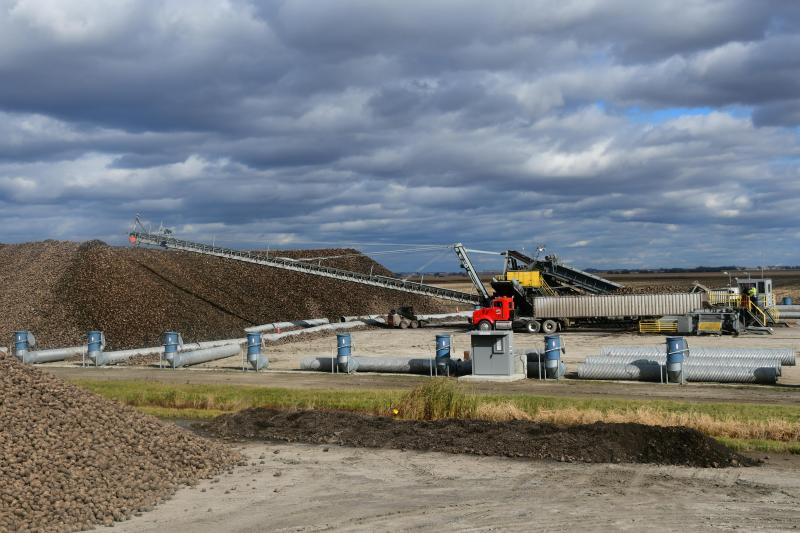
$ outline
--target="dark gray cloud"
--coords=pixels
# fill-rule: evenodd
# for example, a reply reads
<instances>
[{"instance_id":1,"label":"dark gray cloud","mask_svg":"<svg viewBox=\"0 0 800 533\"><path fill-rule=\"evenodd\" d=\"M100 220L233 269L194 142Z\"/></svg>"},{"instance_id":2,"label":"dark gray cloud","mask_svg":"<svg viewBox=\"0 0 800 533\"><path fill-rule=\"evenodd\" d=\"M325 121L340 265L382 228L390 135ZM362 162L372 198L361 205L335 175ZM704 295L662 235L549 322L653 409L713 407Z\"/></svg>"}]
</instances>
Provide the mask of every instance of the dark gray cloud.
<instances>
[{"instance_id":1,"label":"dark gray cloud","mask_svg":"<svg viewBox=\"0 0 800 533\"><path fill-rule=\"evenodd\" d=\"M643 266L765 262L799 264L800 178L800 7L782 1L679 1L657 4L631 0L515 1L247 1L209 2L201 9L192 1L0 0L0 243L44 238L99 239L120 243L135 212L171 225L187 237L246 246L295 246L331 243L465 243L480 248L533 247L542 242L583 266ZM408 270L427 262L429 257L381 256L392 267ZM433 263L434 268L458 268L452 260Z\"/></svg>"}]
</instances>

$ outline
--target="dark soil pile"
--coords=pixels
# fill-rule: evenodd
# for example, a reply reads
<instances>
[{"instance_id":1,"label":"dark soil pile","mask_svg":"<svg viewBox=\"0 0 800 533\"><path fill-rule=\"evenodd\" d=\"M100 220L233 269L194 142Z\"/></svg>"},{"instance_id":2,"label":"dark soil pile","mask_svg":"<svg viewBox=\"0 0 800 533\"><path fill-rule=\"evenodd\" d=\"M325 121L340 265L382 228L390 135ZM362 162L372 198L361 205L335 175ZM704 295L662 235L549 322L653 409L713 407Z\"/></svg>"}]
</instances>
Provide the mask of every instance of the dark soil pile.
<instances>
[{"instance_id":1,"label":"dark soil pile","mask_svg":"<svg viewBox=\"0 0 800 533\"><path fill-rule=\"evenodd\" d=\"M75 387L10 357L0 355L0 531L62 531L83 529L128 518L134 513L147 510L172 494L178 486L215 475L239 461L239 457L225 446Z\"/></svg>"},{"instance_id":2,"label":"dark soil pile","mask_svg":"<svg viewBox=\"0 0 800 533\"><path fill-rule=\"evenodd\" d=\"M0 247L0 341L3 345L10 341L13 330L28 329L34 332L42 348L79 345L88 330L99 329L105 332L109 350L158 345L162 331L173 330L181 332L186 342L242 337L244 327L277 321L381 313L399 305L413 305L418 312L436 312L444 310L443 304L429 298L298 273L190 253L152 249L110 247L99 241L82 243L47 241ZM299 251L275 251L270 254L299 258L345 255L350 257L323 260L322 264L356 271L387 275L392 274L379 264L353 250L328 249Z\"/></svg>"},{"instance_id":3,"label":"dark soil pile","mask_svg":"<svg viewBox=\"0 0 800 533\"><path fill-rule=\"evenodd\" d=\"M285 411L262 408L253 408L229 415L223 415L203 426L205 430L220 437L331 444L364 447L406 449L577 462L615 462L667 464L700 467L721 467L754 464L752 460L738 454L696 430L682 427L659 427L636 424L609 424L603 423L566 427L524 421L496 422L469 420L409 421L340 411Z\"/></svg>"}]
</instances>

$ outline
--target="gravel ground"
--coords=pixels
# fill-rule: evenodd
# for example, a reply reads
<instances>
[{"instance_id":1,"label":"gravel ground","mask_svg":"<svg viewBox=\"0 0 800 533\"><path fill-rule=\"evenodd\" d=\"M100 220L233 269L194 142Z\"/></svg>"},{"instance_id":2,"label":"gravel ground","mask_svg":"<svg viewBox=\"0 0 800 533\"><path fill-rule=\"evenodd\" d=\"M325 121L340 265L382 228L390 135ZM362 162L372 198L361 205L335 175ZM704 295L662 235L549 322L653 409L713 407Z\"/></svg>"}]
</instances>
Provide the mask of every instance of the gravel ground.
<instances>
[{"instance_id":1,"label":"gravel ground","mask_svg":"<svg viewBox=\"0 0 800 533\"><path fill-rule=\"evenodd\" d=\"M698 469L689 467L642 464L572 463L389 449L249 441L241 445L250 463L214 483L207 481L180 490L171 500L138 518L116 525L114 533L252 533L258 531L408 531L438 533L445 531L561 532L582 531L667 531L679 533L717 531L792 531L800 522L800 456L772 456L759 468ZM110 530L98 527L98 533Z\"/></svg>"},{"instance_id":2,"label":"gravel ground","mask_svg":"<svg viewBox=\"0 0 800 533\"><path fill-rule=\"evenodd\" d=\"M424 297L190 253L151 249L110 247L99 241L82 243L45 241L0 247L0 307L5 311L0 317L0 339L10 339L14 330L28 329L34 332L42 348L80 345L87 330L98 329L105 331L109 350L158 345L162 331L174 329L181 332L186 342L242 337L244 327L277 321L327 317L338 320L339 316L387 312L391 308L402 304L413 305L419 313L446 311L444 305ZM356 271L387 275L392 274L379 264L352 249L301 250L270 252L292 257L351 255L345 258L325 260L322 264Z\"/></svg>"},{"instance_id":3,"label":"gravel ground","mask_svg":"<svg viewBox=\"0 0 800 533\"><path fill-rule=\"evenodd\" d=\"M11 357L0 355L0 531L72 531L86 529L98 524L110 525L149 509L170 496L182 485L189 485L231 469L241 458L226 446L87 392L30 366L23 365Z\"/></svg>"}]
</instances>

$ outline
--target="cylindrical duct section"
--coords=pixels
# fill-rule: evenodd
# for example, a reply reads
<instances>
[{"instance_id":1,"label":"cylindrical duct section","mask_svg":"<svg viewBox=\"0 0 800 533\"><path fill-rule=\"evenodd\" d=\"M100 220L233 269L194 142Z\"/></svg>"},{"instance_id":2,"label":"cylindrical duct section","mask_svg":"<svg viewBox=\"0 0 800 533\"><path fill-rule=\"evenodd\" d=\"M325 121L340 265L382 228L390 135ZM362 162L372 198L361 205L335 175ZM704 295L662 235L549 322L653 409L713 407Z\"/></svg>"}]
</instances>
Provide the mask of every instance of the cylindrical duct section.
<instances>
[{"instance_id":1,"label":"cylindrical duct section","mask_svg":"<svg viewBox=\"0 0 800 533\"><path fill-rule=\"evenodd\" d=\"M795 350L791 348L718 348L692 347L687 354L687 358L706 357L731 358L756 358L765 357L779 359L784 366L795 366ZM640 357L655 356L666 356L666 345L652 345L650 346L621 346L601 347L600 356L636 356Z\"/></svg>"},{"instance_id":2,"label":"cylindrical duct section","mask_svg":"<svg viewBox=\"0 0 800 533\"><path fill-rule=\"evenodd\" d=\"M104 359L103 354L103 349L105 345L105 341L104 334L100 331L94 330L87 333L87 357L93 362L95 366L101 366L107 363Z\"/></svg>"},{"instance_id":3,"label":"cylindrical duct section","mask_svg":"<svg viewBox=\"0 0 800 533\"><path fill-rule=\"evenodd\" d=\"M71 357L79 356L83 355L85 348L84 346L78 346L76 347L60 348L54 349L31 351L28 352L23 362L34 364L62 361Z\"/></svg>"},{"instance_id":4,"label":"cylindrical duct section","mask_svg":"<svg viewBox=\"0 0 800 533\"><path fill-rule=\"evenodd\" d=\"M174 353L170 362L173 368L177 368L186 366L190 366L237 355L241 353L241 347L237 344L226 345L203 349L192 351Z\"/></svg>"},{"instance_id":5,"label":"cylindrical duct section","mask_svg":"<svg viewBox=\"0 0 800 533\"><path fill-rule=\"evenodd\" d=\"M547 378L556 379L560 378L561 354L563 349L561 337L560 335L547 335L544 337L545 343L545 373Z\"/></svg>"},{"instance_id":6,"label":"cylindrical duct section","mask_svg":"<svg viewBox=\"0 0 800 533\"><path fill-rule=\"evenodd\" d=\"M684 364L682 370L687 382L724 382L774 384L779 376L775 367L727 367L695 365ZM651 362L639 362L632 364L589 364L583 363L578 365L578 378L583 379L622 380L647 381L660 381L664 378L662 365Z\"/></svg>"},{"instance_id":7,"label":"cylindrical duct section","mask_svg":"<svg viewBox=\"0 0 800 533\"><path fill-rule=\"evenodd\" d=\"M14 354L16 358L25 363L27 363L27 356L29 349L35 342L31 342L33 336L28 330L22 330L14 332Z\"/></svg>"},{"instance_id":8,"label":"cylindrical duct section","mask_svg":"<svg viewBox=\"0 0 800 533\"><path fill-rule=\"evenodd\" d=\"M688 346L684 337L678 336L666 338L666 369L667 381L675 383L685 383L685 377L683 373L683 363L685 354L688 350Z\"/></svg>"},{"instance_id":9,"label":"cylindrical duct section","mask_svg":"<svg viewBox=\"0 0 800 533\"><path fill-rule=\"evenodd\" d=\"M745 367L756 368L763 367L776 368L778 375L781 375L781 365L779 360L764 358L759 359L717 358L707 357L709 358L684 358L683 366L716 366ZM584 363L592 365L597 364L634 364L638 363L645 364L657 364L666 365L666 357L606 356L592 356L586 358Z\"/></svg>"},{"instance_id":10,"label":"cylindrical duct section","mask_svg":"<svg viewBox=\"0 0 800 533\"><path fill-rule=\"evenodd\" d=\"M181 335L177 332L173 331L168 331L163 334L162 340L162 344L164 348L163 352L163 356L170 366L175 368L174 359L178 351L179 347L183 344Z\"/></svg>"},{"instance_id":11,"label":"cylindrical duct section","mask_svg":"<svg viewBox=\"0 0 800 533\"><path fill-rule=\"evenodd\" d=\"M262 354L261 345L262 345L261 334L260 332L247 332L247 359L252 368L257 371L267 367L269 362L267 357Z\"/></svg>"},{"instance_id":12,"label":"cylindrical duct section","mask_svg":"<svg viewBox=\"0 0 800 533\"><path fill-rule=\"evenodd\" d=\"M431 359L414 357L350 357L350 366L360 372L391 373L417 374L430 375L432 371ZM305 358L300 363L300 370L309 370L331 372L332 358L320 356ZM471 361L450 361L451 375L465 375L471 373Z\"/></svg>"},{"instance_id":13,"label":"cylindrical duct section","mask_svg":"<svg viewBox=\"0 0 800 533\"><path fill-rule=\"evenodd\" d=\"M646 381L653 381L658 382L663 380L663 366L657 363L646 361L639 361L639 362L628 364L589 364L583 363L578 365L577 375L579 379L598 379L621 380Z\"/></svg>"},{"instance_id":14,"label":"cylindrical duct section","mask_svg":"<svg viewBox=\"0 0 800 533\"><path fill-rule=\"evenodd\" d=\"M344 332L346 333L337 333L337 371L344 373L350 373L355 371L356 369L351 363L351 354L352 342L350 333Z\"/></svg>"},{"instance_id":15,"label":"cylindrical duct section","mask_svg":"<svg viewBox=\"0 0 800 533\"><path fill-rule=\"evenodd\" d=\"M440 375L448 376L450 372L450 365L452 346L452 337L448 334L440 334L436 336L436 357L435 357L437 373Z\"/></svg>"}]
</instances>

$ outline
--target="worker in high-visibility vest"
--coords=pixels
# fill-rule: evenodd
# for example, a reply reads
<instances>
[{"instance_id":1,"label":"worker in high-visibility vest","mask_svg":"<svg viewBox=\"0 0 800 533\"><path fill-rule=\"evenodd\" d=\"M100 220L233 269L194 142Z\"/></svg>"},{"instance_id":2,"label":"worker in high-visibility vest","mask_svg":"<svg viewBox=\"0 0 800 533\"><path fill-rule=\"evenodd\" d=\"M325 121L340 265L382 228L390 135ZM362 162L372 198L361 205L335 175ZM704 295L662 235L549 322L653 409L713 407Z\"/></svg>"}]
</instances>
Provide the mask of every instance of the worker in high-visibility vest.
<instances>
[{"instance_id":1,"label":"worker in high-visibility vest","mask_svg":"<svg viewBox=\"0 0 800 533\"><path fill-rule=\"evenodd\" d=\"M759 307L758 306L757 291L755 287L751 287L748 291L747 294L753 306Z\"/></svg>"}]
</instances>

